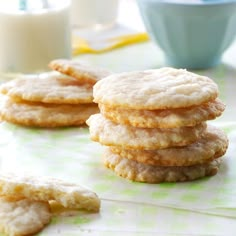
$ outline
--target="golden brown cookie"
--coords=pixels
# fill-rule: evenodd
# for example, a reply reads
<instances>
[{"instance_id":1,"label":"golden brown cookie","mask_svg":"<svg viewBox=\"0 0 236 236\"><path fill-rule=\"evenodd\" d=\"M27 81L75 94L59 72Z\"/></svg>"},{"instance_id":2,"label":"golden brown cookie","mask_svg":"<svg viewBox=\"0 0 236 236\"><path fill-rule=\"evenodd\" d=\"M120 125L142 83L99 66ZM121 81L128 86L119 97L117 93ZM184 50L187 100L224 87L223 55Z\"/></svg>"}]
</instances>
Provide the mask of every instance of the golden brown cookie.
<instances>
[{"instance_id":1,"label":"golden brown cookie","mask_svg":"<svg viewBox=\"0 0 236 236\"><path fill-rule=\"evenodd\" d=\"M8 235L13 236L33 235L42 230L50 221L52 217L49 204L48 202L37 201L33 201L28 199L16 199L12 198L0 197L0 231Z\"/></svg>"},{"instance_id":2,"label":"golden brown cookie","mask_svg":"<svg viewBox=\"0 0 236 236\"><path fill-rule=\"evenodd\" d=\"M22 101L18 102L8 99L7 100L2 108L1 113L1 119L9 122L21 125L39 127L50 128L66 126L76 126L85 124L86 120L93 114L98 113L99 111L97 104L92 103L90 104L73 104L75 105L67 104L61 104L63 105L57 104L42 103L26 102Z\"/></svg>"},{"instance_id":3,"label":"golden brown cookie","mask_svg":"<svg viewBox=\"0 0 236 236\"><path fill-rule=\"evenodd\" d=\"M183 146L192 143L196 141L201 137L204 132L206 127L206 123L201 123L195 126L191 127L183 127L166 129L158 128L140 128L124 125L117 124L105 118L100 114L96 114L91 116L86 122L89 126L90 134L90 138L94 141L96 141L104 145L111 146L119 146L126 149L154 150L174 146Z\"/></svg>"},{"instance_id":4,"label":"golden brown cookie","mask_svg":"<svg viewBox=\"0 0 236 236\"><path fill-rule=\"evenodd\" d=\"M18 100L22 100L34 102L52 103L59 104L73 104L88 103L92 103L93 99L93 94L92 87L88 87L87 85L81 86L83 85L78 86L75 81L75 79L65 75L62 75L56 72L27 76L20 77L5 83L0 86L0 91L1 93L9 96L13 99Z\"/></svg>"},{"instance_id":5,"label":"golden brown cookie","mask_svg":"<svg viewBox=\"0 0 236 236\"><path fill-rule=\"evenodd\" d=\"M5 105L7 98L8 100L7 96L4 95L0 93L0 122L2 122L3 121L1 116L1 112L3 108Z\"/></svg>"},{"instance_id":6,"label":"golden brown cookie","mask_svg":"<svg viewBox=\"0 0 236 236\"><path fill-rule=\"evenodd\" d=\"M111 72L105 69L99 68L94 66L83 64L79 62L73 60L57 59L58 60L54 60L49 63L49 67L54 70L58 71L62 73L73 77L77 79L82 84L89 84L93 85L98 81L107 76L111 74Z\"/></svg>"},{"instance_id":7,"label":"golden brown cookie","mask_svg":"<svg viewBox=\"0 0 236 236\"><path fill-rule=\"evenodd\" d=\"M219 158L208 163L203 164L199 165L180 167L172 167L158 166L148 165L124 158L116 154L113 154L110 150L106 149L104 155L104 165L109 168L113 170L116 174L122 177L133 181L150 183L173 182L177 182L190 181L198 179L206 176L210 176L214 175L218 172L221 161L221 159Z\"/></svg>"},{"instance_id":8,"label":"golden brown cookie","mask_svg":"<svg viewBox=\"0 0 236 236\"><path fill-rule=\"evenodd\" d=\"M138 127L143 128L174 128L184 126L194 126L200 123L205 121L214 119L222 114L226 106L218 99L196 106L185 108L168 109L154 110L144 110L126 109L118 107L111 107L104 105L100 103L99 106L102 115L116 123Z\"/></svg>"},{"instance_id":9,"label":"golden brown cookie","mask_svg":"<svg viewBox=\"0 0 236 236\"><path fill-rule=\"evenodd\" d=\"M42 201L46 202L52 200L56 201L66 208L83 209L91 211L99 211L100 207L100 200L96 194L90 190L78 184L71 183L50 177L42 176L19 175L15 175L11 173L0 173L0 195L4 196L9 197L15 196L19 198L25 198L29 199L33 201Z\"/></svg>"},{"instance_id":10,"label":"golden brown cookie","mask_svg":"<svg viewBox=\"0 0 236 236\"><path fill-rule=\"evenodd\" d=\"M213 82L210 78L192 73L182 69L166 68L160 68L162 69L157 69L133 72L129 72L111 75L97 82L94 87L94 101L97 103L101 103L107 106L133 109L150 110L166 109L181 108L195 106L215 100L218 95L218 89L217 84Z\"/></svg>"},{"instance_id":11,"label":"golden brown cookie","mask_svg":"<svg viewBox=\"0 0 236 236\"><path fill-rule=\"evenodd\" d=\"M228 145L228 140L226 134L220 129L213 126L208 125L207 129L202 138L195 142L187 146L181 147L171 147L166 149L152 150L143 150L125 149L118 146L111 146L110 149L111 152L125 158L146 164L150 165L165 166L190 166L199 164L203 164L218 158L224 155L227 149Z\"/></svg>"}]
</instances>

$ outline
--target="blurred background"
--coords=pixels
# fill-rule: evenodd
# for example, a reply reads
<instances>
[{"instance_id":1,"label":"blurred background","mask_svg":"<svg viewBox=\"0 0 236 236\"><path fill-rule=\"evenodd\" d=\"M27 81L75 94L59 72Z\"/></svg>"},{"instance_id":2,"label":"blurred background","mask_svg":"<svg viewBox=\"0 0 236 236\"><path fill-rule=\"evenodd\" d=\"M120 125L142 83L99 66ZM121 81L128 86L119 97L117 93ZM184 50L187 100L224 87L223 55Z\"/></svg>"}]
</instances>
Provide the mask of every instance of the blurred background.
<instances>
[{"instance_id":1,"label":"blurred background","mask_svg":"<svg viewBox=\"0 0 236 236\"><path fill-rule=\"evenodd\" d=\"M221 99L228 105L224 114L220 119L224 121L236 121L235 89L236 85L236 47L234 34L236 22L236 1L224 1L218 0L204 1L208 5L206 9L199 5L202 1L198 0L192 1L168 1L176 3L166 4L167 1L137 0L10 0L0 0L0 68L1 82L15 77L16 74L29 73L37 73L49 71L48 64L51 60L59 58L69 58L85 63L106 68L115 72L120 72L158 68L172 65L166 60L166 56L172 56L174 50L178 48L180 55L184 51L191 55L199 52L206 53L214 44L213 53L219 49L218 53L219 59L210 66L195 68L180 66L214 79L219 86ZM190 46L195 41L202 43L198 47ZM205 33L213 31L217 36L212 33L206 35L200 33L203 28ZM204 47L203 35L208 42ZM199 9L205 11L199 13ZM199 36L199 40L194 39ZM193 14L194 19L190 18ZM184 31L187 27L188 31ZM180 41L178 37L182 37Z\"/></svg>"}]
</instances>

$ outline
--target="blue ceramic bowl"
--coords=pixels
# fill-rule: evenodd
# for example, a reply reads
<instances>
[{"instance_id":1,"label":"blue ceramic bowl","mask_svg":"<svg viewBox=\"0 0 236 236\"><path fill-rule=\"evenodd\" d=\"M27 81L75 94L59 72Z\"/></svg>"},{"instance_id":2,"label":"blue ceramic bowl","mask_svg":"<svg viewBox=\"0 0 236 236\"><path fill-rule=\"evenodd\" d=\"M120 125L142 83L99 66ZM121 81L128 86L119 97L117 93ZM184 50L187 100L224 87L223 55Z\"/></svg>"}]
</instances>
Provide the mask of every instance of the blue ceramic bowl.
<instances>
[{"instance_id":1,"label":"blue ceramic bowl","mask_svg":"<svg viewBox=\"0 0 236 236\"><path fill-rule=\"evenodd\" d=\"M140 12L147 30L151 37L164 51L168 65L180 68L201 69L214 66L220 63L223 52L229 47L234 40L236 33L236 0L208 0L203 1L199 0L184 0L137 0Z\"/></svg>"}]
</instances>

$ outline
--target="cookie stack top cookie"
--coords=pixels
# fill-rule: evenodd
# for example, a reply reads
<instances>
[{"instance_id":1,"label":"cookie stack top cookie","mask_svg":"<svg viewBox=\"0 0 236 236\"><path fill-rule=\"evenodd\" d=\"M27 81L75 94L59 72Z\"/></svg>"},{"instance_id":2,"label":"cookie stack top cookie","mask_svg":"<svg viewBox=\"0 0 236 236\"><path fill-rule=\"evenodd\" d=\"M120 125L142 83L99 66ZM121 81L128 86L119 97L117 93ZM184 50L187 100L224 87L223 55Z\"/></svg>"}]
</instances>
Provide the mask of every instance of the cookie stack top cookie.
<instances>
[{"instance_id":1,"label":"cookie stack top cookie","mask_svg":"<svg viewBox=\"0 0 236 236\"><path fill-rule=\"evenodd\" d=\"M118 74L115 74L110 76L96 84L94 90L94 101L108 106L135 109L142 109L151 110L181 108L199 105L214 100L218 95L218 89L216 84L212 80L207 77L195 74L182 69L164 68L156 70L151 70Z\"/></svg>"}]
</instances>

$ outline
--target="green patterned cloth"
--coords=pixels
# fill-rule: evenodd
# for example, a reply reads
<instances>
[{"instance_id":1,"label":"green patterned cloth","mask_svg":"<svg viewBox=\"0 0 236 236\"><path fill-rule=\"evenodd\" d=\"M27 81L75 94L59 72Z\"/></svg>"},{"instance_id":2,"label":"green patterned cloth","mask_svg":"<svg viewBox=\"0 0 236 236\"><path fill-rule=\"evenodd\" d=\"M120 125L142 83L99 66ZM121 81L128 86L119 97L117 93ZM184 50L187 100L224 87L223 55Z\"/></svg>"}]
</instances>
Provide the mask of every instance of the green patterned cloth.
<instances>
[{"instance_id":1,"label":"green patterned cloth","mask_svg":"<svg viewBox=\"0 0 236 236\"><path fill-rule=\"evenodd\" d=\"M144 235L156 233L185 233L189 235L195 228L197 235L223 232L227 227L236 228L233 224L236 217L236 203L235 199L236 193L236 162L234 158L236 151L236 123L228 125L219 124L228 134L230 141L230 145L219 173L215 176L188 183L175 183L149 184L132 182L117 176L110 170L104 167L101 159L103 147L97 143L90 141L88 128L70 128L46 130L26 128L3 122L0 126L1 141L0 146L1 170L20 173L25 172L38 175L48 175L79 183L88 187L95 191L102 200L101 212L97 214L80 213L76 216L70 217L55 217L50 225L41 235L53 235L59 230L62 235L78 235L77 232L85 231L101 233L101 235L117 232L117 236L121 231L130 235L138 232Z\"/></svg>"},{"instance_id":2,"label":"green patterned cloth","mask_svg":"<svg viewBox=\"0 0 236 236\"><path fill-rule=\"evenodd\" d=\"M216 176L188 183L168 184L152 184L135 183L117 176L110 170L103 167L101 159L103 147L89 140L89 133L87 128L42 129L33 129L17 126L7 123L0 123L0 150L1 170L21 173L26 172L38 175L47 175L82 184L97 192L102 201L101 212L97 214L89 214L85 212L80 212L75 216L55 216L49 226L38 235L45 236L53 235L72 236L88 235L97 236L114 236L118 235L131 236L158 235L167 236L180 235L210 235L236 235L236 229L236 163L234 159L236 151L236 106L235 102L236 74L236 65L231 65L236 61L234 49L226 53L224 57L224 64L212 69L195 72L211 77L219 85L220 97L227 105L225 112L214 124L221 127L227 132L230 142L229 148L224 158L224 162L219 172ZM84 55L75 59L99 66L105 67L116 72L157 68L165 65L162 52L150 42L127 47L100 55ZM6 79L2 77L2 82Z\"/></svg>"}]
</instances>

